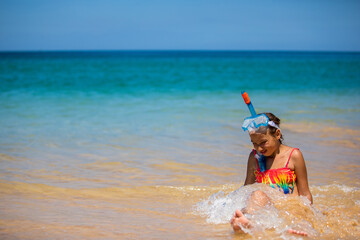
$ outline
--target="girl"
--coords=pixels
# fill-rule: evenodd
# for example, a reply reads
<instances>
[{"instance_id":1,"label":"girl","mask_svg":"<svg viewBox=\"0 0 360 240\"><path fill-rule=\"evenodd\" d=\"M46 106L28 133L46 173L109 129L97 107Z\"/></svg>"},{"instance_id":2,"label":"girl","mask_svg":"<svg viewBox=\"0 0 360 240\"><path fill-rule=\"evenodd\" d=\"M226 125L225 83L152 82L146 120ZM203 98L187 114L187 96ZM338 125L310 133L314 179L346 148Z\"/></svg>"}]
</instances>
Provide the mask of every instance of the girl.
<instances>
[{"instance_id":1,"label":"girl","mask_svg":"<svg viewBox=\"0 0 360 240\"><path fill-rule=\"evenodd\" d=\"M280 119L271 113L264 113L269 119L267 126L263 126L258 128L254 131L249 132L250 137L255 149L250 154L248 160L246 181L244 185L252 184L256 182L267 184L274 188L277 188L285 194L292 194L306 196L312 204L312 196L308 184L307 173L304 159L299 149L290 147L282 144L283 139L280 127ZM235 232L241 231L241 227L250 228L251 224L244 214L246 213L250 214L262 208L271 203L270 198L262 191L258 190L251 194L247 202L246 208L236 211L230 222ZM306 236L307 234L303 232L292 230L288 232Z\"/></svg>"}]
</instances>

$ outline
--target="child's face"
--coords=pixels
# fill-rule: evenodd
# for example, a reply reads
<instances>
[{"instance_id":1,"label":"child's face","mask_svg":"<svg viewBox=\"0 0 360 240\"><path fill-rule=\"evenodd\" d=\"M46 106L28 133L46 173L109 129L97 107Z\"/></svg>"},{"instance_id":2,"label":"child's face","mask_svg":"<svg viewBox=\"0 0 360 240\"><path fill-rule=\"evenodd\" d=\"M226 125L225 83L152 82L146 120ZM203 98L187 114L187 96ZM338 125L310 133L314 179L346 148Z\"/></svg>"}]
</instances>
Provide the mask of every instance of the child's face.
<instances>
[{"instance_id":1,"label":"child's face","mask_svg":"<svg viewBox=\"0 0 360 240\"><path fill-rule=\"evenodd\" d=\"M256 151L265 156L272 156L278 149L280 145L280 144L279 140L281 135L280 130L276 130L278 131L273 135L269 133L269 130L267 130L266 133L260 133L256 132L250 134L251 141L253 144Z\"/></svg>"}]
</instances>

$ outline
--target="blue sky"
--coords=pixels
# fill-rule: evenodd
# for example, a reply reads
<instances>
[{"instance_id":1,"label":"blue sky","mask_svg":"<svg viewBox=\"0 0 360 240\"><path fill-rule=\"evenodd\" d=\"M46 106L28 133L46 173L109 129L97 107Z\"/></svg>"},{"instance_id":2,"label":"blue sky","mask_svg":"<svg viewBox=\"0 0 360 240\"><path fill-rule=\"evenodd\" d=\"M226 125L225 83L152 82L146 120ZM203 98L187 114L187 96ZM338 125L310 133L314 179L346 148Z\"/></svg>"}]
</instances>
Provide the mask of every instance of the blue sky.
<instances>
[{"instance_id":1,"label":"blue sky","mask_svg":"<svg viewBox=\"0 0 360 240\"><path fill-rule=\"evenodd\" d=\"M0 50L131 50L135 49L144 50L197 50L279 50L360 51L360 0L342 0L218 0L127 0L0 0Z\"/></svg>"}]
</instances>

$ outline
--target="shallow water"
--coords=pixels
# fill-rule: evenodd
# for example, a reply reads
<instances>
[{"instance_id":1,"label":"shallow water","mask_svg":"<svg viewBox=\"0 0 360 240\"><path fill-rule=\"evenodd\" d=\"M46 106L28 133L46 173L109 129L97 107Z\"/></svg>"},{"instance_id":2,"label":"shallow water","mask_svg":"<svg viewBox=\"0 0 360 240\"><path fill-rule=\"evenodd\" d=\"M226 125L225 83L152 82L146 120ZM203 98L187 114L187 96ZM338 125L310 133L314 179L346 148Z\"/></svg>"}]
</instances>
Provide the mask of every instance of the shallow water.
<instances>
[{"instance_id":1,"label":"shallow water","mask_svg":"<svg viewBox=\"0 0 360 240\"><path fill-rule=\"evenodd\" d=\"M301 238L285 233L287 228L304 229L315 239L359 239L360 193L359 169L360 97L360 56L356 54L308 53L249 53L147 52L61 53L36 53L0 54L0 239L247 239L269 237L276 239L294 239ZM243 88L247 90L257 110L275 112L281 119L286 144L301 148L307 164L310 186L315 202L311 207L304 199L280 196L270 189L257 185L241 187L244 181L247 157L252 147L246 134L241 129L241 120L249 114L239 93ZM246 235L234 234L228 222L235 209L242 207L249 193L261 187L274 199L274 206L253 218L257 228Z\"/></svg>"}]
</instances>

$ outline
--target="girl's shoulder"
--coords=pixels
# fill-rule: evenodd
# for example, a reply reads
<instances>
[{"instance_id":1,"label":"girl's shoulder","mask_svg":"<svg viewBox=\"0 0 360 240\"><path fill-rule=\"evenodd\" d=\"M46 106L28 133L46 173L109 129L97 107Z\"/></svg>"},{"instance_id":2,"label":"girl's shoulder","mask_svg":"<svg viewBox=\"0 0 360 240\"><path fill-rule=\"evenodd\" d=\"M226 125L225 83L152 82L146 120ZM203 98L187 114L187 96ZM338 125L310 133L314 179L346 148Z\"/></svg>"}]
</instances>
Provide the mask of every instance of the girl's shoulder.
<instances>
[{"instance_id":1,"label":"girl's shoulder","mask_svg":"<svg viewBox=\"0 0 360 240\"><path fill-rule=\"evenodd\" d=\"M303 155L299 148L297 148L289 147L289 155L287 164L290 169L294 169L296 165L298 165L299 161L301 163L305 162L304 161Z\"/></svg>"},{"instance_id":2,"label":"girl's shoulder","mask_svg":"<svg viewBox=\"0 0 360 240\"><path fill-rule=\"evenodd\" d=\"M293 149L290 156L291 159L296 161L299 160L303 160L303 156L302 153L299 148L293 148Z\"/></svg>"},{"instance_id":3,"label":"girl's shoulder","mask_svg":"<svg viewBox=\"0 0 360 240\"><path fill-rule=\"evenodd\" d=\"M255 154L256 154L254 150L252 150L249 154L248 161L248 165L251 166L255 167L256 169L257 165L257 162Z\"/></svg>"},{"instance_id":4,"label":"girl's shoulder","mask_svg":"<svg viewBox=\"0 0 360 240\"><path fill-rule=\"evenodd\" d=\"M296 156L298 155L301 154L301 152L299 148L289 146L285 145L283 145L284 153L285 154L289 155L291 158L293 155Z\"/></svg>"},{"instance_id":5,"label":"girl's shoulder","mask_svg":"<svg viewBox=\"0 0 360 240\"><path fill-rule=\"evenodd\" d=\"M289 151L289 157L293 158L294 157L296 158L302 156L301 150L298 148L294 147L286 146L287 147L287 151Z\"/></svg>"},{"instance_id":6,"label":"girl's shoulder","mask_svg":"<svg viewBox=\"0 0 360 240\"><path fill-rule=\"evenodd\" d=\"M250 154L249 152L249 157L248 158L249 162L252 161L256 160L255 159L256 152L254 151L256 150L251 150Z\"/></svg>"}]
</instances>

